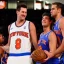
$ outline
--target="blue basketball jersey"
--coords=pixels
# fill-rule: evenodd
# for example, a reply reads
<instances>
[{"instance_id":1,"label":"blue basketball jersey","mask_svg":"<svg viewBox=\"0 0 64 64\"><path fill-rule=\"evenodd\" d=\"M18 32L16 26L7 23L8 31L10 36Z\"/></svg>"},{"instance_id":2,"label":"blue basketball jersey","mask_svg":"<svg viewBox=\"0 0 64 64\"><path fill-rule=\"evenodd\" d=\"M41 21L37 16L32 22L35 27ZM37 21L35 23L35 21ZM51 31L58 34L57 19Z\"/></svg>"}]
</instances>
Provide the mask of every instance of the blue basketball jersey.
<instances>
[{"instance_id":1,"label":"blue basketball jersey","mask_svg":"<svg viewBox=\"0 0 64 64\"><path fill-rule=\"evenodd\" d=\"M57 20L54 26L54 32L55 32L58 39L58 43L60 43L61 45L63 37L61 31L60 27L59 26L59 22L62 17L63 17L62 15L58 21ZM64 64L64 54L63 52L60 59L60 63L58 64Z\"/></svg>"},{"instance_id":2,"label":"blue basketball jersey","mask_svg":"<svg viewBox=\"0 0 64 64\"><path fill-rule=\"evenodd\" d=\"M59 20L55 22L55 23L53 27L53 29L55 33L58 38L58 42L61 43L63 38L60 27L59 26L59 22L62 17L62 15Z\"/></svg>"},{"instance_id":3,"label":"blue basketball jersey","mask_svg":"<svg viewBox=\"0 0 64 64\"><path fill-rule=\"evenodd\" d=\"M44 50L50 51L49 46L49 36L52 31L49 31L49 32L45 34L41 33L38 45L42 47L43 51ZM36 62L36 64L59 64L59 59L57 58L52 58L50 59L44 63Z\"/></svg>"},{"instance_id":4,"label":"blue basketball jersey","mask_svg":"<svg viewBox=\"0 0 64 64\"><path fill-rule=\"evenodd\" d=\"M39 37L40 42L38 43L39 47L41 45L43 50L48 50L49 52L49 39L48 38L49 34L53 31L49 31L49 32L45 34L41 33L40 38Z\"/></svg>"}]
</instances>

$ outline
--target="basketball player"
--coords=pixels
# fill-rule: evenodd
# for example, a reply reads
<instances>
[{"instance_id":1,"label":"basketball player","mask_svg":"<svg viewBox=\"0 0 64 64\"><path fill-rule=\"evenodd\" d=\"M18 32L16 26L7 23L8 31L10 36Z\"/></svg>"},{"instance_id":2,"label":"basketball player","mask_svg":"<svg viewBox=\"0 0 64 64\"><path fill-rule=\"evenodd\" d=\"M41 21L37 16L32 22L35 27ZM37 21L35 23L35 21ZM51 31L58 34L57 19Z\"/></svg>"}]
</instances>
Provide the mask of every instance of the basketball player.
<instances>
[{"instance_id":1,"label":"basketball player","mask_svg":"<svg viewBox=\"0 0 64 64\"><path fill-rule=\"evenodd\" d=\"M48 57L46 60L47 60L53 56L64 51L64 17L62 16L62 7L63 7L63 4L58 2L52 3L52 6L51 6L51 16L55 18L56 21L55 20L54 31L56 34L58 39L59 46L60 45L59 48L53 53L52 52L47 52L47 51L45 51L47 53ZM64 53L62 55L60 60L60 64L64 64ZM61 44L61 45L60 44Z\"/></svg>"},{"instance_id":2,"label":"basketball player","mask_svg":"<svg viewBox=\"0 0 64 64\"><path fill-rule=\"evenodd\" d=\"M9 52L9 56L7 62L7 64L32 64L32 59L30 55L31 55L31 42L32 42L35 48L36 49L38 45L37 44L37 38L36 33L36 29L33 23L27 20L25 20L25 19L27 15L27 6L24 4L19 4L17 7L16 11L17 17L17 18L16 22L15 22L10 25L9 24L8 30L9 28L9 41L7 45L11 44L10 45Z\"/></svg>"},{"instance_id":3,"label":"basketball player","mask_svg":"<svg viewBox=\"0 0 64 64\"><path fill-rule=\"evenodd\" d=\"M57 40L55 33L51 30L52 18L50 14L48 13L44 13L42 16L42 21L43 31L40 35L40 37L38 45L42 47L43 50L46 50L52 52L52 53L55 52L56 48ZM59 64L59 59L54 57L52 58L47 61L43 63L36 62L38 63L35 64Z\"/></svg>"}]
</instances>

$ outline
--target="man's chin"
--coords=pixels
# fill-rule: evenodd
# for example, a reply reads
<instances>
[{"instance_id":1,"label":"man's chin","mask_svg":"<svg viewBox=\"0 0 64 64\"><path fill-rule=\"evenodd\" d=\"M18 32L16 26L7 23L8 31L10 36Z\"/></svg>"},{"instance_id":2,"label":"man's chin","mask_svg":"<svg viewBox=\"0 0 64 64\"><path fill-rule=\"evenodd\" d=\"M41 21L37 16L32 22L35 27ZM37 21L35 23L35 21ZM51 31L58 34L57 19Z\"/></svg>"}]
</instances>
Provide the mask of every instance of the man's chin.
<instances>
[{"instance_id":1,"label":"man's chin","mask_svg":"<svg viewBox=\"0 0 64 64\"><path fill-rule=\"evenodd\" d=\"M26 19L21 19L21 21L24 21Z\"/></svg>"},{"instance_id":2,"label":"man's chin","mask_svg":"<svg viewBox=\"0 0 64 64\"><path fill-rule=\"evenodd\" d=\"M52 14L51 17L54 17Z\"/></svg>"},{"instance_id":3,"label":"man's chin","mask_svg":"<svg viewBox=\"0 0 64 64\"><path fill-rule=\"evenodd\" d=\"M45 25L44 25L43 27L49 27Z\"/></svg>"}]
</instances>

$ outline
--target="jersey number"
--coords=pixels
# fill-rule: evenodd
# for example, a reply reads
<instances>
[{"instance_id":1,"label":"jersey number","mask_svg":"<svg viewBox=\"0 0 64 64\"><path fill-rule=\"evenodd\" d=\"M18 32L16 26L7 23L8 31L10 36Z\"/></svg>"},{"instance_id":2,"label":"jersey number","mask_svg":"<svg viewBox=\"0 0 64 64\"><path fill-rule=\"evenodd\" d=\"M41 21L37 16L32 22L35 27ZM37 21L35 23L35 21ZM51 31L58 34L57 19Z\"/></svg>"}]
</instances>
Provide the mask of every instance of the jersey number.
<instances>
[{"instance_id":1,"label":"jersey number","mask_svg":"<svg viewBox=\"0 0 64 64\"><path fill-rule=\"evenodd\" d=\"M16 49L20 49L21 47L21 39L19 38L17 38L15 42L16 43L15 47Z\"/></svg>"}]
</instances>

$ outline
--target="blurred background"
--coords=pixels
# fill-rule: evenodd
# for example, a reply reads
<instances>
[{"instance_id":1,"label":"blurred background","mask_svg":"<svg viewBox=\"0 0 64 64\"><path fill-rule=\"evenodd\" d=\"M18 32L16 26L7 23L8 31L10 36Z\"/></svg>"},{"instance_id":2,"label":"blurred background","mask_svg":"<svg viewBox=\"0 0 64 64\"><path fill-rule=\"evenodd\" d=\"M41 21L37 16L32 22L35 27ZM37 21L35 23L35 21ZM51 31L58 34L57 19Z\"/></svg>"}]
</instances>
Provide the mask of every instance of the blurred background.
<instances>
[{"instance_id":1,"label":"blurred background","mask_svg":"<svg viewBox=\"0 0 64 64\"><path fill-rule=\"evenodd\" d=\"M42 15L44 12L50 12L50 9L51 9L51 5L53 2L60 2L64 4L64 0L0 0L0 33L4 35L5 39L4 43L3 44L4 45L7 44L8 41L8 25L10 25L11 23L16 21L16 8L19 3L25 3L27 6L28 7L28 14L26 18L28 20L34 23L36 27L36 30L37 30L37 36L39 40L39 36L43 29L42 29L42 25L41 25L41 18L42 18ZM8 53L5 52L4 55L5 56L6 53L8 58ZM33 45L32 45L32 52L34 49ZM0 60L0 64L1 64L1 60ZM64 15L64 12L62 13ZM2 61L4 61L3 59ZM63 9L64 9L64 8ZM64 10L63 11L64 11ZM4 57L3 58L4 58Z\"/></svg>"},{"instance_id":2,"label":"blurred background","mask_svg":"<svg viewBox=\"0 0 64 64\"><path fill-rule=\"evenodd\" d=\"M42 31L41 21L41 17L42 13L46 12L50 12L51 4L51 3L56 2L60 2L64 4L64 0L0 0L0 28L4 27L3 28L3 30L2 30L5 37L7 38L8 36L8 29L7 28L10 23L11 25L11 23L16 21L16 8L19 3L25 3L27 5L28 9L28 14L26 19L33 22L35 25L37 30L37 34L39 38L39 35ZM63 12L63 14L64 14L64 13Z\"/></svg>"}]
</instances>

